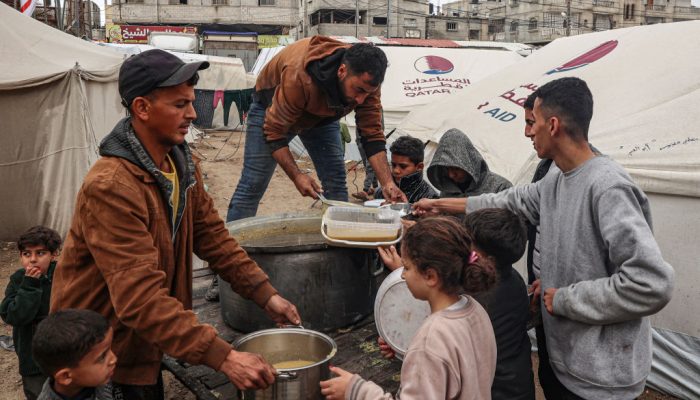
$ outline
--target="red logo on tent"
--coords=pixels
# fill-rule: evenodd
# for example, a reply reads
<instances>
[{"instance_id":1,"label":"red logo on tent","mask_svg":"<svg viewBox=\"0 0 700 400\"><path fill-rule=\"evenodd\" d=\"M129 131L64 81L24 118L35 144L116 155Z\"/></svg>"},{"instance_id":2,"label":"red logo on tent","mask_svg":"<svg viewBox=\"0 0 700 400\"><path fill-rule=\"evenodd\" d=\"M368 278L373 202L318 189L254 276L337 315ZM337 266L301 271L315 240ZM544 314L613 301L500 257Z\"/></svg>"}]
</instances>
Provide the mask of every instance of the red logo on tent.
<instances>
[{"instance_id":1,"label":"red logo on tent","mask_svg":"<svg viewBox=\"0 0 700 400\"><path fill-rule=\"evenodd\" d=\"M547 75L555 73L568 71L582 67L583 67L600 59L614 50L618 44L618 40L612 40L602 44L578 57L546 73Z\"/></svg>"},{"instance_id":2,"label":"red logo on tent","mask_svg":"<svg viewBox=\"0 0 700 400\"><path fill-rule=\"evenodd\" d=\"M431 56L424 56L417 59L414 64L415 69L422 73L435 75L448 73L453 71L454 67L452 62L442 57L430 55Z\"/></svg>"}]
</instances>

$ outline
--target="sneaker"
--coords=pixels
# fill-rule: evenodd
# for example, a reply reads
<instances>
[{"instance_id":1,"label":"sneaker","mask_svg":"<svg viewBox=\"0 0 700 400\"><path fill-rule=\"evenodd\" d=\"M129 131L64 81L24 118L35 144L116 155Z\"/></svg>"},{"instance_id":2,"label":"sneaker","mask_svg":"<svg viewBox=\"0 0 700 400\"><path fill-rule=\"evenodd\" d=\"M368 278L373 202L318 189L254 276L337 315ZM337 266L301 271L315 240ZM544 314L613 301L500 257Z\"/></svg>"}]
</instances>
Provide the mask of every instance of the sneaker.
<instances>
[{"instance_id":1,"label":"sneaker","mask_svg":"<svg viewBox=\"0 0 700 400\"><path fill-rule=\"evenodd\" d=\"M351 196L356 199L358 200L365 201L369 200L369 196L367 192L363 191L358 192L354 193Z\"/></svg>"},{"instance_id":2,"label":"sneaker","mask_svg":"<svg viewBox=\"0 0 700 400\"><path fill-rule=\"evenodd\" d=\"M210 302L214 302L219 301L219 284L218 280L219 280L218 276L214 276L205 295L205 300Z\"/></svg>"},{"instance_id":3,"label":"sneaker","mask_svg":"<svg viewBox=\"0 0 700 400\"><path fill-rule=\"evenodd\" d=\"M5 350L14 352L15 350L13 341L12 337L5 335L0 335L0 347L4 349Z\"/></svg>"}]
</instances>

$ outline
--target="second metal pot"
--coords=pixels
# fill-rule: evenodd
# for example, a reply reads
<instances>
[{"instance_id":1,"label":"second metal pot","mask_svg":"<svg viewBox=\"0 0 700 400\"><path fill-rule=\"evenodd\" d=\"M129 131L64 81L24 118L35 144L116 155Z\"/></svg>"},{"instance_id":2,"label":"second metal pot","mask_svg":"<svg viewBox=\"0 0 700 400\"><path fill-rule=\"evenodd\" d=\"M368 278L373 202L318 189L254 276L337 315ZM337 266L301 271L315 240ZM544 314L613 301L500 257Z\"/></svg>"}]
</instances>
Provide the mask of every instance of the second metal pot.
<instances>
[{"instance_id":1,"label":"second metal pot","mask_svg":"<svg viewBox=\"0 0 700 400\"><path fill-rule=\"evenodd\" d=\"M308 360L314 364L299 368L277 369L278 373L274 384L265 390L239 392L239 398L243 400L318 400L323 399L320 389L319 383L330 378L329 361L336 355L337 347L333 339L322 333L310 330L295 328L284 328L280 329L271 329L255 332L240 338L234 343L234 347L239 351L261 354L269 364L299 360Z\"/></svg>"}]
</instances>

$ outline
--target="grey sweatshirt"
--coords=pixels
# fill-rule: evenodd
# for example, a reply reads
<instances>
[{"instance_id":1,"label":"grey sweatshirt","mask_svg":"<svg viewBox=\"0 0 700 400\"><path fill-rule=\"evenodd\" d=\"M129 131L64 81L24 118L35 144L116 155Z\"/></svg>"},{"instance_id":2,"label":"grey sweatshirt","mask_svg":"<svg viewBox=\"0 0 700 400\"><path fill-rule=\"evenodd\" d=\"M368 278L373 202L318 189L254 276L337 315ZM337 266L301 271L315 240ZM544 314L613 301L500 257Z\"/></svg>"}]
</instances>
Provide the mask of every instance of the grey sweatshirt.
<instances>
[{"instance_id":1,"label":"grey sweatshirt","mask_svg":"<svg viewBox=\"0 0 700 400\"><path fill-rule=\"evenodd\" d=\"M490 171L486 162L480 153L474 146L466 134L456 129L450 129L441 137L439 144L427 170L427 177L431 184L440 191L440 198L473 196L485 193L495 193L513 186L509 181L501 176ZM468 175L467 181L462 188L453 182L448 176L448 167L454 167L464 170Z\"/></svg>"},{"instance_id":2,"label":"grey sweatshirt","mask_svg":"<svg viewBox=\"0 0 700 400\"><path fill-rule=\"evenodd\" d=\"M550 361L559 380L570 390L579 396L590 399L628 399L637 397L642 391L651 365L651 326L647 316L658 312L670 301L674 282L673 268L664 261L652 232L651 216L647 197L634 183L622 167L606 156L596 156L566 174L557 169L537 183L517 187L495 194L489 194L467 199L467 212L489 207L508 208L540 227L541 277L542 293L548 288L558 288L553 303L554 316L542 310Z\"/></svg>"}]
</instances>

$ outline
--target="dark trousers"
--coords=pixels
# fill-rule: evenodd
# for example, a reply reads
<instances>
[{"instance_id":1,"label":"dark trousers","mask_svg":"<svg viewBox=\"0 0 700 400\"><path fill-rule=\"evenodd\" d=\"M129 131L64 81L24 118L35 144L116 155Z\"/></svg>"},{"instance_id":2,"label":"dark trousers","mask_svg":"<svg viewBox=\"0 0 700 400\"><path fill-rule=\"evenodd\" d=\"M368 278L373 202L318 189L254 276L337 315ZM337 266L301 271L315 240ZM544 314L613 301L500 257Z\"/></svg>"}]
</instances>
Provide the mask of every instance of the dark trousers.
<instances>
[{"instance_id":1,"label":"dark trousers","mask_svg":"<svg viewBox=\"0 0 700 400\"><path fill-rule=\"evenodd\" d=\"M22 376L23 391L25 396L27 400L36 400L41 392L44 384L47 378L45 375L41 374Z\"/></svg>"},{"instance_id":2,"label":"dark trousers","mask_svg":"<svg viewBox=\"0 0 700 400\"><path fill-rule=\"evenodd\" d=\"M546 343L546 338L543 325L540 325L535 328L536 332L539 362L539 366L538 375L540 383L546 399L551 400L585 400L571 392L559 381L554 372L550 363Z\"/></svg>"},{"instance_id":3,"label":"dark trousers","mask_svg":"<svg viewBox=\"0 0 700 400\"><path fill-rule=\"evenodd\" d=\"M124 385L126 384L113 383L113 400L164 400L164 391L162 373L161 371L158 375L158 379L156 384L152 385L139 386L137 385Z\"/></svg>"}]
</instances>

